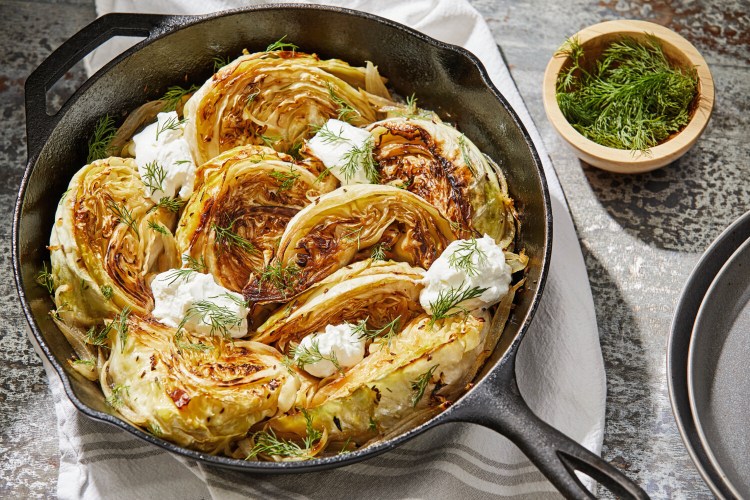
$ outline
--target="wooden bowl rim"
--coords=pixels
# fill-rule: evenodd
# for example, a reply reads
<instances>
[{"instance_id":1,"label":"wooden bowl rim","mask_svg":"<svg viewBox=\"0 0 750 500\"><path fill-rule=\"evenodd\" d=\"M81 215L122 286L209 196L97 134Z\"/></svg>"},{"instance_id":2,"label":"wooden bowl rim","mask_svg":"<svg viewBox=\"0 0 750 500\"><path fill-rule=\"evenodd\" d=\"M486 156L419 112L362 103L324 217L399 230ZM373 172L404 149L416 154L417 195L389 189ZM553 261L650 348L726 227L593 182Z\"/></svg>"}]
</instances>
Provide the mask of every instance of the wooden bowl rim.
<instances>
[{"instance_id":1,"label":"wooden bowl rim","mask_svg":"<svg viewBox=\"0 0 750 500\"><path fill-rule=\"evenodd\" d=\"M649 153L636 152L603 146L585 137L573 128L561 112L557 103L556 92L557 76L568 58L555 53L548 63L543 80L543 99L545 110L550 121L558 132L577 152L586 161L595 166L608 170L625 173L636 173L650 171L672 162L689 150L703 132L709 120L714 104L714 85L711 73L705 60L694 46L682 36L671 30L655 23L637 20L617 20L603 22L583 29L574 35L582 45L602 36L617 34L624 36L642 35L646 33L653 34L661 40L668 43L684 55L696 69L699 81L699 95L697 107L691 119L684 129L667 141L651 148Z\"/></svg>"}]
</instances>

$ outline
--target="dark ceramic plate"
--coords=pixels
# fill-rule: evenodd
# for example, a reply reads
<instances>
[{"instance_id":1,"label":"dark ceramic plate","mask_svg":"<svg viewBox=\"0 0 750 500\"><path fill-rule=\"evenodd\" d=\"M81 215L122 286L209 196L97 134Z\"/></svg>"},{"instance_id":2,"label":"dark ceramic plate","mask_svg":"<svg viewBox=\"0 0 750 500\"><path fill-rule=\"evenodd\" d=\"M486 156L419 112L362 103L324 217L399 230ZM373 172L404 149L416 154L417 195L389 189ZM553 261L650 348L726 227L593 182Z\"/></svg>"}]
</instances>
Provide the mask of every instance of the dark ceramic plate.
<instances>
[{"instance_id":1,"label":"dark ceramic plate","mask_svg":"<svg viewBox=\"0 0 750 500\"><path fill-rule=\"evenodd\" d=\"M723 498L731 498L736 496L720 471L713 463L701 438L696 425L689 395L688 372L688 361L691 340L699 309L709 289L720 271L734 253L750 236L750 211L726 229L708 248L694 269L684 288L677 307L673 321L667 351L667 365L668 383L672 407L678 428L688 451L701 475L714 494Z\"/></svg>"},{"instance_id":2,"label":"dark ceramic plate","mask_svg":"<svg viewBox=\"0 0 750 500\"><path fill-rule=\"evenodd\" d=\"M747 431L750 424L750 370L746 369L750 357L750 238L739 247L722 268L711 285L698 312L691 339L688 364L688 387L693 416L699 436L712 464L733 494L738 497L750 498L750 436Z\"/></svg>"}]
</instances>

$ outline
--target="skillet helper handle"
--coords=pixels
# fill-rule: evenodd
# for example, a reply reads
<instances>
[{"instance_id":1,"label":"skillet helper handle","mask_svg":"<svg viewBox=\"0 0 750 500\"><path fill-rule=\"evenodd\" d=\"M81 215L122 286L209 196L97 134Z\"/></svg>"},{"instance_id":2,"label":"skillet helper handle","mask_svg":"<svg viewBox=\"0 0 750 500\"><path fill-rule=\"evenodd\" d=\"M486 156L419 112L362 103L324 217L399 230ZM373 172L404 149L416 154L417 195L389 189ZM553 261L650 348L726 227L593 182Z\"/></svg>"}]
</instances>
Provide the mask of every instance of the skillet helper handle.
<instances>
[{"instance_id":1,"label":"skillet helper handle","mask_svg":"<svg viewBox=\"0 0 750 500\"><path fill-rule=\"evenodd\" d=\"M649 499L647 493L615 467L549 425L536 416L522 398L513 373L510 373L511 383L507 383L508 377L498 376L506 381L488 379L471 394L465 405L461 405L453 420L475 423L492 429L512 440L566 498L585 499L593 497L577 477L574 471L579 471L589 476L621 498L634 499ZM505 369L513 370L513 363L508 363Z\"/></svg>"},{"instance_id":2,"label":"skillet helper handle","mask_svg":"<svg viewBox=\"0 0 750 500\"><path fill-rule=\"evenodd\" d=\"M59 119L58 113L48 114L46 108L46 95L51 86L71 68L93 50L115 36L152 37L165 20L175 17L155 14L114 14L105 15L96 19L66 41L47 57L27 79L25 83L25 106L28 159L33 158L39 153Z\"/></svg>"}]
</instances>

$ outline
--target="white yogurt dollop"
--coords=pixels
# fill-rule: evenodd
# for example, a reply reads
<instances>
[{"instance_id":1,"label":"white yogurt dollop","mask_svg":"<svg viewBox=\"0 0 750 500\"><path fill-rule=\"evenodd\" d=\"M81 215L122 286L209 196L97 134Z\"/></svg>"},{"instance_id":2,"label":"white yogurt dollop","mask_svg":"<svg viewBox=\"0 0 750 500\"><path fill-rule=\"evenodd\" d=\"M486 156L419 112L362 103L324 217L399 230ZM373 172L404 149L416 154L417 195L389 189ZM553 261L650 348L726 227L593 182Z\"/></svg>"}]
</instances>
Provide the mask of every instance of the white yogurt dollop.
<instances>
[{"instance_id":1,"label":"white yogurt dollop","mask_svg":"<svg viewBox=\"0 0 750 500\"><path fill-rule=\"evenodd\" d=\"M458 240L451 243L427 270L423 279L424 287L420 293L420 303L428 314L432 314L432 304L436 303L442 291L444 297L450 291L469 290L475 287L487 289L480 295L462 302L457 305L469 311L483 307L487 307L500 301L508 292L511 281L511 268L506 262L502 248L489 235L471 240Z\"/></svg>"},{"instance_id":2,"label":"white yogurt dollop","mask_svg":"<svg viewBox=\"0 0 750 500\"><path fill-rule=\"evenodd\" d=\"M351 367L363 360L366 342L364 338L360 339L357 334L353 332L351 326L347 324L339 325L327 325L324 333L320 333L309 335L303 338L296 350L295 361L310 353L319 354L322 359L303 365L303 369L315 377L324 378L334 374L338 371L338 367L345 368ZM331 360L336 359L336 364Z\"/></svg>"},{"instance_id":3,"label":"white yogurt dollop","mask_svg":"<svg viewBox=\"0 0 750 500\"><path fill-rule=\"evenodd\" d=\"M135 159L138 166L139 173L146 184L153 184L158 189L152 190L148 185L144 189L145 197L150 199L157 203L164 197L174 198L178 193L180 198L187 199L192 193L194 184L196 167L193 161L188 143L183 136L184 124L180 123L176 111L164 113L158 113L156 122L148 126L141 132L133 137L135 148ZM148 175L148 164L153 169L155 165L162 169L165 175Z\"/></svg>"},{"instance_id":4,"label":"white yogurt dollop","mask_svg":"<svg viewBox=\"0 0 750 500\"><path fill-rule=\"evenodd\" d=\"M193 271L185 278L175 279L174 270L158 274L153 280L151 286L155 304L152 315L163 324L176 328L187 317L185 328L194 334L206 336L223 334L222 329L216 329L212 332L212 318L225 327L228 334L233 338L239 338L247 335L247 318L248 311L241 294L229 290L216 283L212 275ZM207 308L208 303L213 305Z\"/></svg>"},{"instance_id":5,"label":"white yogurt dollop","mask_svg":"<svg viewBox=\"0 0 750 500\"><path fill-rule=\"evenodd\" d=\"M343 185L358 184L367 184L371 183L364 166L364 161L370 152L367 143L373 139L370 133L363 129L355 127L345 122L330 118L321 128L315 136L307 141L307 146L317 158L321 160L325 166ZM353 161L350 168L342 169L349 161ZM352 155L352 151L356 152Z\"/></svg>"}]
</instances>

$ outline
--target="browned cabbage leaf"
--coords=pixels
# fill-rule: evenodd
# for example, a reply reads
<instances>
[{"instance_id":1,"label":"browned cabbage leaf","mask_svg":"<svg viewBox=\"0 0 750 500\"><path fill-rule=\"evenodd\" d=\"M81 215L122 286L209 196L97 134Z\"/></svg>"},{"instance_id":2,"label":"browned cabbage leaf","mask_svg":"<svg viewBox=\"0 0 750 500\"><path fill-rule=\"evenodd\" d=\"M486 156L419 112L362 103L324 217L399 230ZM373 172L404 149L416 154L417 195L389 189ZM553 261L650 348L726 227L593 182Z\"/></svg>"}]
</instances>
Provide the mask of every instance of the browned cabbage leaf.
<instances>
[{"instance_id":1,"label":"browned cabbage leaf","mask_svg":"<svg viewBox=\"0 0 750 500\"><path fill-rule=\"evenodd\" d=\"M285 154L264 146L247 145L230 150L202 165L196 173L196 189L185 207L176 232L177 244L180 251L204 262L208 272L212 273L219 284L233 291L242 291L252 272L261 272L273 257L275 248L287 224L294 215L322 193L332 189L330 181L318 182L309 161L300 162Z\"/></svg>"},{"instance_id":2,"label":"browned cabbage leaf","mask_svg":"<svg viewBox=\"0 0 750 500\"><path fill-rule=\"evenodd\" d=\"M304 139L312 136L312 127L322 125L327 119L338 117L358 126L374 122L379 118L378 108L385 104L396 104L380 94L387 93L381 83L380 88L373 85L372 70L353 67L340 60L320 60L317 56L294 51L277 51L244 55L222 68L193 95L184 107L186 122L185 135L190 143L193 155L198 165L231 148L246 144L268 145L279 151L290 152L298 150Z\"/></svg>"},{"instance_id":3,"label":"browned cabbage leaf","mask_svg":"<svg viewBox=\"0 0 750 500\"><path fill-rule=\"evenodd\" d=\"M319 198L317 202L301 211L290 221L281 238L276 256L264 272L255 275L242 292L252 305L282 302L292 298L339 269L359 258L365 258L370 248L377 244L387 249L386 257L427 269L455 237L450 224L434 207L418 196L393 186L363 184L342 187Z\"/></svg>"},{"instance_id":4,"label":"browned cabbage leaf","mask_svg":"<svg viewBox=\"0 0 750 500\"><path fill-rule=\"evenodd\" d=\"M387 119L368 126L375 140L374 157L379 165L380 182L403 187L425 199L437 208L443 215L461 228L461 237L466 238L477 232L490 235L504 248L509 248L514 241L516 226L516 216L512 200L508 194L507 184L501 170L468 139L454 128L437 120L401 117Z\"/></svg>"}]
</instances>

